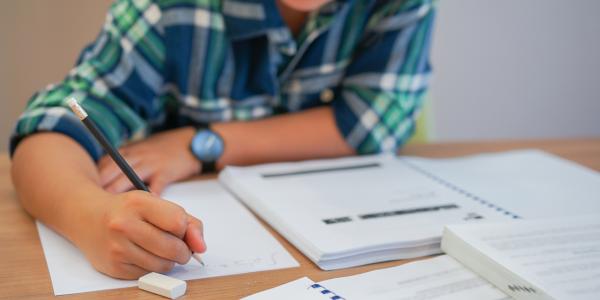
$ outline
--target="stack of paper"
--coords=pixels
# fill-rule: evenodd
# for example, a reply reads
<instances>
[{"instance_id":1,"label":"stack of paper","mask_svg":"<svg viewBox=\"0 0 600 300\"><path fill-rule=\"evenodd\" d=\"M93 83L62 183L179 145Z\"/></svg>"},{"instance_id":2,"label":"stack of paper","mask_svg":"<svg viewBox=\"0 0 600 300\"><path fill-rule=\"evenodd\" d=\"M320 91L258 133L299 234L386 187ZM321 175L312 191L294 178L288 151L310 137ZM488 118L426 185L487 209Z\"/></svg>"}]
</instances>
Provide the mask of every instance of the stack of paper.
<instances>
[{"instance_id":1,"label":"stack of paper","mask_svg":"<svg viewBox=\"0 0 600 300\"><path fill-rule=\"evenodd\" d=\"M455 225L446 227L443 237L442 246L444 251L516 299L560 299L587 300L600 299L600 214L584 216L517 221L508 223L495 223L471 225Z\"/></svg>"}]
</instances>

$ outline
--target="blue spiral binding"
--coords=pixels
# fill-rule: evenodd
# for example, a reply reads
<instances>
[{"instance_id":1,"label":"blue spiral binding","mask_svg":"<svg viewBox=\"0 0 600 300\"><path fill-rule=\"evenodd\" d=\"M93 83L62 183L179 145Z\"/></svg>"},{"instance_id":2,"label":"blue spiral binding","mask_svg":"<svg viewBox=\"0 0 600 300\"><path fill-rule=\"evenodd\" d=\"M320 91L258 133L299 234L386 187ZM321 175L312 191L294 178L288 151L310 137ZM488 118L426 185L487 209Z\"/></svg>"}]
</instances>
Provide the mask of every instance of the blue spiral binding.
<instances>
[{"instance_id":1,"label":"blue spiral binding","mask_svg":"<svg viewBox=\"0 0 600 300\"><path fill-rule=\"evenodd\" d=\"M319 284L316 283L310 286L310 287L317 290L322 294L327 295L330 299L335 300L344 300L346 299L338 295L330 290Z\"/></svg>"},{"instance_id":2,"label":"blue spiral binding","mask_svg":"<svg viewBox=\"0 0 600 300\"><path fill-rule=\"evenodd\" d=\"M402 158L397 158L405 164L411 168L421 173L430 179L456 192L481 204L497 211L498 212L513 218L516 219L520 219L521 217L486 200L476 195L472 194L465 190L425 170L417 166Z\"/></svg>"}]
</instances>

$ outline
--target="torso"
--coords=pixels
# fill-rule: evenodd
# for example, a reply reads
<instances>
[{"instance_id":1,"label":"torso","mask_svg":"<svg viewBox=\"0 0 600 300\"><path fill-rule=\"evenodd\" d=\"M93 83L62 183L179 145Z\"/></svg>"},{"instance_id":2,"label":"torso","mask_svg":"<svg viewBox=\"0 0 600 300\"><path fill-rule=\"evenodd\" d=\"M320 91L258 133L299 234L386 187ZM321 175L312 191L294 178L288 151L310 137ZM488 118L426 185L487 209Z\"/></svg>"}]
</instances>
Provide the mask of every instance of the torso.
<instances>
[{"instance_id":1,"label":"torso","mask_svg":"<svg viewBox=\"0 0 600 300\"><path fill-rule=\"evenodd\" d=\"M159 97L161 105L165 106L168 115L156 119L167 119L166 128L201 122L208 123L214 122L257 119L280 113L297 111L323 105L329 105L343 77L344 72L360 39L367 16L364 12L371 1L360 1L349 1L343 4L331 2L310 16L284 12L282 18L286 23L244 36L246 29L244 23L228 16L225 7L222 14L211 13L211 26L225 29L192 31L181 17L187 8L163 8L163 19L178 19L179 24L164 26L164 32L166 48L164 73L166 81ZM346 6L346 14L342 14L340 6ZM241 36L232 36L231 32L235 32Z\"/></svg>"}]
</instances>

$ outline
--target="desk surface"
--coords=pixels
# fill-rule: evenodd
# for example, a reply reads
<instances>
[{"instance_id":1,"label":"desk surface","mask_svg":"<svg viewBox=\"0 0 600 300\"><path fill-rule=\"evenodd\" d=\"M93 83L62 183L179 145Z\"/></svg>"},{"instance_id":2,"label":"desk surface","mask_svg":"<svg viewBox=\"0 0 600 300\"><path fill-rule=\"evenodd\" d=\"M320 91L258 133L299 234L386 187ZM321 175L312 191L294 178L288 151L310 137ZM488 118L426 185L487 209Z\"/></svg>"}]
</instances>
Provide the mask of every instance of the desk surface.
<instances>
[{"instance_id":1,"label":"desk surface","mask_svg":"<svg viewBox=\"0 0 600 300\"><path fill-rule=\"evenodd\" d=\"M41 246L33 220L19 205L10 178L10 163L6 154L0 154L0 298L30 298L41 299L53 297L51 282ZM390 262L334 271L322 271L267 225L265 225L270 231L300 263L300 268L295 268L189 281L187 294L182 298L217 299L235 299L285 283L303 276L307 276L316 281L356 274L376 269L400 265L411 260ZM416 145L407 146L401 153L405 155L416 155L428 157L450 157L485 152L490 152L524 148L539 148L600 171L600 139L519 141L463 143ZM159 297L135 288L121 289L62 296L61 299L93 299L97 298L108 299L159 299Z\"/></svg>"}]
</instances>

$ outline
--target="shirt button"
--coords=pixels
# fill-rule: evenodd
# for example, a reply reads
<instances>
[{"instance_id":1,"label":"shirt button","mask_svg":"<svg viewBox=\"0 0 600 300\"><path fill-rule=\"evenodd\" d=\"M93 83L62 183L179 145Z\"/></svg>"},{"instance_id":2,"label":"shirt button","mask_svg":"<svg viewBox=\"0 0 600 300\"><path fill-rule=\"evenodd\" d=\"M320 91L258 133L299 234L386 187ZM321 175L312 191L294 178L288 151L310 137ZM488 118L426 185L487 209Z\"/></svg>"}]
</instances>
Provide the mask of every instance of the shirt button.
<instances>
[{"instance_id":1,"label":"shirt button","mask_svg":"<svg viewBox=\"0 0 600 300\"><path fill-rule=\"evenodd\" d=\"M324 103L328 103L332 101L334 97L334 94L332 90L330 89L324 89L320 94L320 100Z\"/></svg>"},{"instance_id":2,"label":"shirt button","mask_svg":"<svg viewBox=\"0 0 600 300\"><path fill-rule=\"evenodd\" d=\"M280 51L284 54L288 56L292 56L296 54L297 50L295 46L293 45L285 45L287 46L280 47Z\"/></svg>"}]
</instances>

